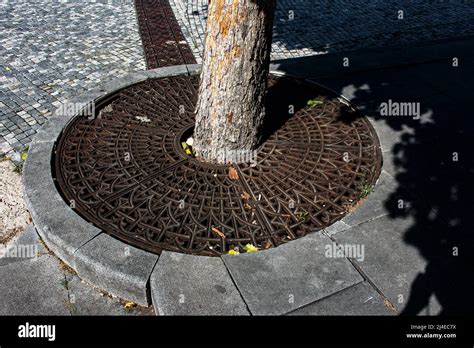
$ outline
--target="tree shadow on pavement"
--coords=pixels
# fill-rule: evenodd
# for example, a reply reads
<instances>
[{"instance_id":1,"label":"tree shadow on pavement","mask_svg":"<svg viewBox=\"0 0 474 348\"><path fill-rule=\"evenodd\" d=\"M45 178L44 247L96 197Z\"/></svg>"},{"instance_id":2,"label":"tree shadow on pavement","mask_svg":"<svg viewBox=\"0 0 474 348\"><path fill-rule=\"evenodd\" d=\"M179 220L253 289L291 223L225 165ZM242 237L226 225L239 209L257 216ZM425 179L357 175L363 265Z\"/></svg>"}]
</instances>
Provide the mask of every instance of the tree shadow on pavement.
<instances>
[{"instance_id":1,"label":"tree shadow on pavement","mask_svg":"<svg viewBox=\"0 0 474 348\"><path fill-rule=\"evenodd\" d=\"M373 47L384 47L396 45L404 45L426 40L454 37L474 34L473 27L467 24L474 20L474 7L467 1L421 1L409 2L401 0L386 1L382 0L320 0L316 2L312 0L278 0L275 18L273 41L278 47L287 50L297 50L310 49L316 52L326 52L331 53ZM432 13L444 14L441 17Z\"/></svg>"},{"instance_id":2,"label":"tree shadow on pavement","mask_svg":"<svg viewBox=\"0 0 474 348\"><path fill-rule=\"evenodd\" d=\"M473 232L474 194L474 158L472 154L474 134L474 123L470 89L466 82L474 80L474 55L471 51L458 52L459 61L463 63L458 67L453 67L451 59L437 60L434 56L433 63L359 72L319 79L313 75L315 80L346 96L371 119L378 133L384 152L384 168L395 180L396 188L384 202L389 218L398 221L413 221L411 225L403 231L403 243L415 248L426 262L426 269L418 271L410 286L409 299L401 304L401 315L436 314L430 307L434 296L440 307L439 314L448 315L474 313L473 286L472 277L474 273L474 236ZM400 102L419 102L421 118L405 116L380 116L380 104L389 100ZM279 70L312 78L311 70L299 70L299 64L280 62ZM300 66L318 66L326 58L316 56L308 59L313 62ZM399 197L410 197L401 202Z\"/></svg>"}]
</instances>

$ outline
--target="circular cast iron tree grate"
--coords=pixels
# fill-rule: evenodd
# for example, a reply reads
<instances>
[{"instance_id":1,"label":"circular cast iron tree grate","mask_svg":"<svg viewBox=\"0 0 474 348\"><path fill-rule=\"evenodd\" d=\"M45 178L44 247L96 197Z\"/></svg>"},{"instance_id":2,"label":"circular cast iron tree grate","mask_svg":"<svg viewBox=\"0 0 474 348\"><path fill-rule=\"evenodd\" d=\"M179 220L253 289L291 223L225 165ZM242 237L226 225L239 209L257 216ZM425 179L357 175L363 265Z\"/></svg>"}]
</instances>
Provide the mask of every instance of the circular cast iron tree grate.
<instances>
[{"instance_id":1,"label":"circular cast iron tree grate","mask_svg":"<svg viewBox=\"0 0 474 348\"><path fill-rule=\"evenodd\" d=\"M256 162L227 165L207 164L187 155L180 144L193 132L194 108L197 98L198 76L180 76L149 80L122 90L96 105L96 117L77 116L65 129L57 144L55 154L55 174L59 188L65 198L79 214L109 234L138 247L156 253L166 250L202 255L216 256L238 248L241 252L248 243L260 249L274 247L330 225L348 213L370 186L374 184L380 172L381 157L377 135L367 119L353 109L342 99L321 87L302 80L271 75L266 102L267 122L262 129L263 137L257 152Z\"/></svg>"}]
</instances>

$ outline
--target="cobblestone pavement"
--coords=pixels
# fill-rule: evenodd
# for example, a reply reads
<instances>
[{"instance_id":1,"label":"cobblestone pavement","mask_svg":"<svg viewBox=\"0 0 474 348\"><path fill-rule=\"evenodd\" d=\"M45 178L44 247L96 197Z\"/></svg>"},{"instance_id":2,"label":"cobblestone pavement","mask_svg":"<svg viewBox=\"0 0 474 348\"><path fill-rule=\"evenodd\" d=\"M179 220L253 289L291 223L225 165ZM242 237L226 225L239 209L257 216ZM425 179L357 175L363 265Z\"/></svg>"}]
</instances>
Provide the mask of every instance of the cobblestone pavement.
<instances>
[{"instance_id":1,"label":"cobblestone pavement","mask_svg":"<svg viewBox=\"0 0 474 348\"><path fill-rule=\"evenodd\" d=\"M71 96L80 94L95 84L134 71L146 69L137 25L135 8L132 0L92 2L93 1L53 1L49 0L15 1L0 1L0 153L6 153L18 159L18 154L24 146L28 144L37 130L60 104Z\"/></svg>"},{"instance_id":2,"label":"cobblestone pavement","mask_svg":"<svg viewBox=\"0 0 474 348\"><path fill-rule=\"evenodd\" d=\"M421 41L474 35L474 2L470 0L447 0L443 1L425 0L410 1L402 0L321 0L317 2L313 0L278 0L273 41L272 59L284 59L372 47L382 47L392 45L407 44ZM170 0L174 12L185 36L196 58L200 64L205 32L205 21L207 13L208 0Z\"/></svg>"},{"instance_id":3,"label":"cobblestone pavement","mask_svg":"<svg viewBox=\"0 0 474 348\"><path fill-rule=\"evenodd\" d=\"M19 153L31 140L36 131L60 104L70 96L81 93L97 83L134 71L146 69L137 22L136 10L132 0L85 1L73 0L62 1L40 0L31 1L15 0L3 0L0 4L0 153L5 153L19 161ZM276 16L272 59L292 58L330 52L337 52L360 48L411 43L427 40L474 35L474 7L471 0L419 1L376 1L322 0L317 8L312 0L279 0ZM176 17L197 61L200 62L205 32L205 22L208 0L169 0ZM403 19L398 19L399 10L403 11Z\"/></svg>"}]
</instances>

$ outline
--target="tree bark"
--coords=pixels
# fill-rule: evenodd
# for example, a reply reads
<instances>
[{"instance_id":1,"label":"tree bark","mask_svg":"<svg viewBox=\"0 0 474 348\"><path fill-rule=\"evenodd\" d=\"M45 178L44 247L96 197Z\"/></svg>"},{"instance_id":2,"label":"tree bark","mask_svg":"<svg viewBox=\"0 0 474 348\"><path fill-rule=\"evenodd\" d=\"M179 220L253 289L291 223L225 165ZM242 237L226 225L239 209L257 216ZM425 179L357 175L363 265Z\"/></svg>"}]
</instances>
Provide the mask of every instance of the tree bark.
<instances>
[{"instance_id":1,"label":"tree bark","mask_svg":"<svg viewBox=\"0 0 474 348\"><path fill-rule=\"evenodd\" d=\"M212 0L209 5L205 46L198 101L196 109L196 120L194 136L194 148L202 159L214 163L225 163L222 155L222 151L245 150L253 150L258 142L258 131L264 116L264 98L269 67L275 0Z\"/></svg>"}]
</instances>

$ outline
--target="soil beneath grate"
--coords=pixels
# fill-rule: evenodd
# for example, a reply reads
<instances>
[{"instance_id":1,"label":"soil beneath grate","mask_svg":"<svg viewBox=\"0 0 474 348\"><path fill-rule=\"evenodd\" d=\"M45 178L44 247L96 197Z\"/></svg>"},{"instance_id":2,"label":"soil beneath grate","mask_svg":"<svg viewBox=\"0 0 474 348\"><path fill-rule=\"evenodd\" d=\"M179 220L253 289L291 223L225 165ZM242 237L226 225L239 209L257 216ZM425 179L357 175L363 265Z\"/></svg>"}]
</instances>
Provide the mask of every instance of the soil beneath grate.
<instances>
[{"instance_id":1,"label":"soil beneath grate","mask_svg":"<svg viewBox=\"0 0 474 348\"><path fill-rule=\"evenodd\" d=\"M337 95L315 84L289 77L272 75L269 79L266 107L267 114L260 146L241 163L218 165L202 162L186 153L181 144L192 134L199 76L179 76L148 80L127 88L96 104L97 117L78 116L67 126L56 145L54 164L58 186L65 199L77 213L109 234L125 242L154 253L166 250L199 255L217 256L233 250L244 252L250 244L260 250L278 246L329 226L346 215L375 183L380 173L381 155L377 135L368 120Z\"/></svg>"}]
</instances>

